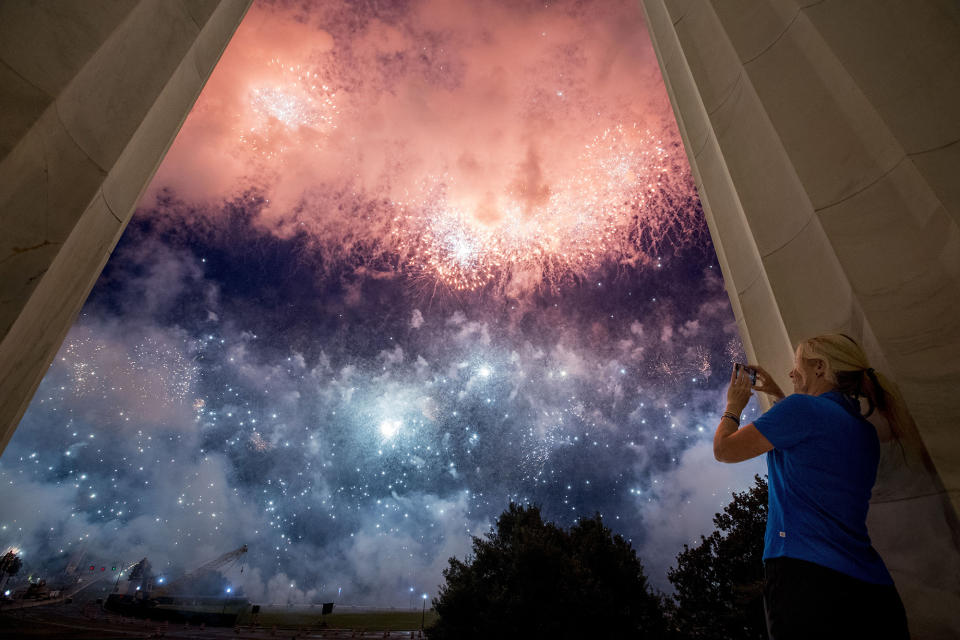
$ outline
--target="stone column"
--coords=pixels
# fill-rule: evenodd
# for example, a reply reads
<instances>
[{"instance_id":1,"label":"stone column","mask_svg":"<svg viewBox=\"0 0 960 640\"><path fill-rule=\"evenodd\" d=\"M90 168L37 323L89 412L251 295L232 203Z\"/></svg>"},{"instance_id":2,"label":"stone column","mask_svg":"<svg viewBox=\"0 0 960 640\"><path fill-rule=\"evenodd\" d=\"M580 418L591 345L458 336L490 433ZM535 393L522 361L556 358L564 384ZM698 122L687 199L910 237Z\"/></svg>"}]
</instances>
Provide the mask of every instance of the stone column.
<instances>
[{"instance_id":1,"label":"stone column","mask_svg":"<svg viewBox=\"0 0 960 640\"><path fill-rule=\"evenodd\" d=\"M779 375L778 382L787 389L793 346L803 338L830 331L846 332L863 343L875 367L891 375L903 393L917 428L907 439L905 459L886 445L868 522L873 540L891 570L905 602L915 638L954 638L960 631L960 402L960 225L960 5L949 0L642 0L648 25L697 184L735 314L749 356Z\"/></svg>"},{"instance_id":2,"label":"stone column","mask_svg":"<svg viewBox=\"0 0 960 640\"><path fill-rule=\"evenodd\" d=\"M160 163L252 0L14 0L0 3L0 295L0 452L5 448L50 363L126 225L139 198Z\"/></svg>"}]
</instances>

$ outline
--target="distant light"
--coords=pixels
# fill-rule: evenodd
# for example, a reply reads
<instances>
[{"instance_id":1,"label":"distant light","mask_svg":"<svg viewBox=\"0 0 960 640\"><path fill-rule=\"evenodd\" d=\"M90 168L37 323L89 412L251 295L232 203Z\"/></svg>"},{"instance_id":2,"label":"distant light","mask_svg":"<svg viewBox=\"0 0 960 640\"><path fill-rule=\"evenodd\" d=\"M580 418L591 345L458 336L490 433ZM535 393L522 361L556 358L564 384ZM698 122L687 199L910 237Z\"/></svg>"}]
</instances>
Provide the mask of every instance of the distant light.
<instances>
[{"instance_id":1,"label":"distant light","mask_svg":"<svg viewBox=\"0 0 960 640\"><path fill-rule=\"evenodd\" d=\"M425 592L423 595L422 593L422 599L426 600L428 596Z\"/></svg>"},{"instance_id":2,"label":"distant light","mask_svg":"<svg viewBox=\"0 0 960 640\"><path fill-rule=\"evenodd\" d=\"M162 584L166 580L162 577L161 576L158 580L158 583Z\"/></svg>"},{"instance_id":3,"label":"distant light","mask_svg":"<svg viewBox=\"0 0 960 640\"><path fill-rule=\"evenodd\" d=\"M492 369L485 365L484 365L479 368L478 372L481 377L486 378L490 376L493 372Z\"/></svg>"},{"instance_id":4,"label":"distant light","mask_svg":"<svg viewBox=\"0 0 960 640\"><path fill-rule=\"evenodd\" d=\"M9 589L4 592L5 597L6 596L8 596L12 593L11 592Z\"/></svg>"},{"instance_id":5,"label":"distant light","mask_svg":"<svg viewBox=\"0 0 960 640\"><path fill-rule=\"evenodd\" d=\"M138 591L142 589L140 588L142 587L138 586L136 587L136 591Z\"/></svg>"},{"instance_id":6,"label":"distant light","mask_svg":"<svg viewBox=\"0 0 960 640\"><path fill-rule=\"evenodd\" d=\"M385 438L390 439L396 435L401 425L400 421L394 420L384 420L379 427L380 432Z\"/></svg>"},{"instance_id":7,"label":"distant light","mask_svg":"<svg viewBox=\"0 0 960 640\"><path fill-rule=\"evenodd\" d=\"M225 592L229 594L232 593L232 587L227 587Z\"/></svg>"}]
</instances>

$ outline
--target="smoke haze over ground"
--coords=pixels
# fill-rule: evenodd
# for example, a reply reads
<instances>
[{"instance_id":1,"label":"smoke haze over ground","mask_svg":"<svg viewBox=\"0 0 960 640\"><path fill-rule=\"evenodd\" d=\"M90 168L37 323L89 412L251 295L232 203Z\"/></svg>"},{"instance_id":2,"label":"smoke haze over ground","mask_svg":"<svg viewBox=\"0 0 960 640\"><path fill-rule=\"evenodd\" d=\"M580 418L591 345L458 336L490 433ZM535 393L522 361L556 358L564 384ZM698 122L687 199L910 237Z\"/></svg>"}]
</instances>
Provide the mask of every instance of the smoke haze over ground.
<instances>
[{"instance_id":1,"label":"smoke haze over ground","mask_svg":"<svg viewBox=\"0 0 960 640\"><path fill-rule=\"evenodd\" d=\"M736 328L639 8L634 2L511 2L256 3L230 44L0 460L1 543L24 548L24 562L60 568L78 548L95 558L132 562L144 556L172 575L247 543L246 569L224 577L253 600L404 606L421 593L435 594L448 556L462 556L511 500L538 503L561 526L598 511L612 529L633 541L655 585L667 588L666 571L682 547L712 529L711 516L764 467L762 461L726 466L713 461L711 443L732 359L742 357Z\"/></svg>"}]
</instances>

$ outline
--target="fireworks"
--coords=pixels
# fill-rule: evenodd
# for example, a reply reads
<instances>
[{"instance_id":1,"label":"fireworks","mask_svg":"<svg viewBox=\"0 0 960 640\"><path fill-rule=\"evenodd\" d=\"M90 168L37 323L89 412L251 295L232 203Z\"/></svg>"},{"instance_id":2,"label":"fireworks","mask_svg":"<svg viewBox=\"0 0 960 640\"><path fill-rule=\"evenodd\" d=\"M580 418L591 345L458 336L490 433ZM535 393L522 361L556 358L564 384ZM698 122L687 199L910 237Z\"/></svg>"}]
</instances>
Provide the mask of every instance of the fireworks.
<instances>
[{"instance_id":1,"label":"fireworks","mask_svg":"<svg viewBox=\"0 0 960 640\"><path fill-rule=\"evenodd\" d=\"M85 358L96 358L103 350L103 344L93 344L90 339L87 337L66 343L61 361L68 364L74 386L74 394L78 397L82 397L97 391L102 391L98 373L94 364Z\"/></svg>"},{"instance_id":2,"label":"fireworks","mask_svg":"<svg viewBox=\"0 0 960 640\"><path fill-rule=\"evenodd\" d=\"M744 362L747 360L743 344L737 338L730 338L725 345L725 354L731 363L738 362Z\"/></svg>"},{"instance_id":3,"label":"fireworks","mask_svg":"<svg viewBox=\"0 0 960 640\"><path fill-rule=\"evenodd\" d=\"M380 423L379 430L384 439L388 440L394 437L399 432L401 424L400 421L394 420L386 420Z\"/></svg>"},{"instance_id":4,"label":"fireworks","mask_svg":"<svg viewBox=\"0 0 960 640\"><path fill-rule=\"evenodd\" d=\"M709 351L704 345L698 345L695 350L692 367L696 374L707 380L712 373L712 365Z\"/></svg>"},{"instance_id":5,"label":"fireworks","mask_svg":"<svg viewBox=\"0 0 960 640\"><path fill-rule=\"evenodd\" d=\"M261 452L265 452L271 448L271 444L258 432L254 431L250 437L249 442L250 446L254 451Z\"/></svg>"},{"instance_id":6,"label":"fireworks","mask_svg":"<svg viewBox=\"0 0 960 640\"><path fill-rule=\"evenodd\" d=\"M180 403L184 402L192 389L198 370L194 363L186 359L182 351L149 338L134 347L134 352L128 362L131 379L142 380L136 387L143 399L155 397L158 391L165 397Z\"/></svg>"},{"instance_id":7,"label":"fireworks","mask_svg":"<svg viewBox=\"0 0 960 640\"><path fill-rule=\"evenodd\" d=\"M678 171L664 143L648 132L619 125L594 138L581 152L573 170L558 176L549 184L514 184L492 202L488 193L483 199L464 198L450 173L424 181L419 196L395 204L401 212L393 220L393 235L410 271L433 279L451 291L471 291L490 285L508 286L510 281L527 280L550 287L579 276L606 260L646 261L659 248L668 232L676 227L696 225L689 217L691 208L668 205L677 193L689 195L693 190L687 175Z\"/></svg>"},{"instance_id":8,"label":"fireworks","mask_svg":"<svg viewBox=\"0 0 960 640\"><path fill-rule=\"evenodd\" d=\"M317 134L326 135L337 127L338 109L335 92L321 80L318 72L299 64L293 66L274 59L267 65L272 79L250 89L248 103L248 113L240 116L241 123L239 139L242 145L264 160L276 159L290 147L305 144L318 145Z\"/></svg>"},{"instance_id":9,"label":"fireworks","mask_svg":"<svg viewBox=\"0 0 960 640\"><path fill-rule=\"evenodd\" d=\"M124 394L142 404L158 399L179 405L186 401L194 386L198 372L197 366L178 349L151 337L146 338L119 357L111 349L112 345L100 344L84 334L65 343L61 361L67 367L73 387L73 393L77 398L89 396L105 398L109 394ZM203 399L194 401L194 408L198 409L197 402L203 404Z\"/></svg>"},{"instance_id":10,"label":"fireworks","mask_svg":"<svg viewBox=\"0 0 960 640\"><path fill-rule=\"evenodd\" d=\"M559 447L573 445L573 440L564 427L562 418L551 424L543 424L528 429L526 433L521 433L522 444L520 449L523 453L521 459L521 467L524 473L523 478L527 481L538 482L554 451Z\"/></svg>"},{"instance_id":11,"label":"fireworks","mask_svg":"<svg viewBox=\"0 0 960 640\"><path fill-rule=\"evenodd\" d=\"M509 4L471 16L499 19L464 31L416 3L316 3L288 8L302 18L322 8L324 15L245 43L262 28L239 29L169 160L170 192L143 209L41 388L0 465L8 510L0 529L36 548L89 546L130 557L142 550L189 563L240 534L251 544L249 591L289 602L294 583L305 602L337 597L343 579L343 596L375 605L402 604L424 584L436 584L447 557L462 553L510 501L538 503L560 525L598 511L625 536L652 533L637 503L659 479L676 479L680 456L695 445L709 453L708 423L722 380L709 373L740 345L731 340L725 294L697 257L669 251L706 235L675 128L630 124L661 119L646 106L661 80L637 65L653 53L612 46L626 21L606 36L590 15L610 13L613 2L586 12L576 2L542 41L543 21L566 9L552 7L535 21L528 6L501 28ZM294 43L291 33L318 39L320 25L332 30L329 41ZM422 304L430 287L456 304ZM429 18L426 25L403 26L402 13ZM271 6L252 9L275 20L287 7ZM26 495L58 506L40 513ZM656 86L632 82L650 76Z\"/></svg>"}]
</instances>

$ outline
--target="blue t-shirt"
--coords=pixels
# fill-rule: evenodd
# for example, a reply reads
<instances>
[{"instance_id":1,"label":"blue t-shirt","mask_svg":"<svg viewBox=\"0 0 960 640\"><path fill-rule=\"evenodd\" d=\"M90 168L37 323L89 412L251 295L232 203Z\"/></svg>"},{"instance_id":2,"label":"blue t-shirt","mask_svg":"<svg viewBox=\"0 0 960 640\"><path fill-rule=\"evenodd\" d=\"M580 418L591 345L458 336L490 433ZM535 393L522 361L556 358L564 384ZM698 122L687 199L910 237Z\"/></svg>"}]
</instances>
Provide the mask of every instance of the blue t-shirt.
<instances>
[{"instance_id":1,"label":"blue t-shirt","mask_svg":"<svg viewBox=\"0 0 960 640\"><path fill-rule=\"evenodd\" d=\"M768 514L763 560L784 556L809 561L870 583L893 584L892 579L877 551L872 547L866 525L866 517L879 463L879 439L873 426L859 415L859 407L837 391L818 395L794 394L784 398L754 422L755 427L775 446L767 455L769 482Z\"/></svg>"}]
</instances>

